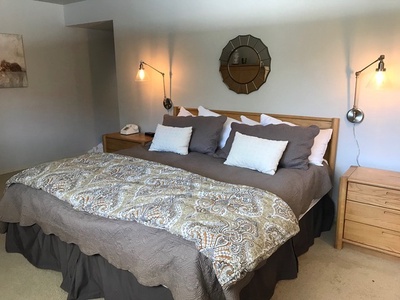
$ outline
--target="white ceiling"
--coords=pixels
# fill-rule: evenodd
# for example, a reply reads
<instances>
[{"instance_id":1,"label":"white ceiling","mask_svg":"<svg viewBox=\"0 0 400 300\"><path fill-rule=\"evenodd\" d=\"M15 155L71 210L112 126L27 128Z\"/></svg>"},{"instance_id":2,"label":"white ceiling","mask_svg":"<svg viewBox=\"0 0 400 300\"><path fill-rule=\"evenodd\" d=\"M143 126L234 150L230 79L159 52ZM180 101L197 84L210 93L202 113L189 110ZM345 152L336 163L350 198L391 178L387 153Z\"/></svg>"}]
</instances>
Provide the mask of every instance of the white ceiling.
<instances>
[{"instance_id":1,"label":"white ceiling","mask_svg":"<svg viewBox=\"0 0 400 300\"><path fill-rule=\"evenodd\" d=\"M111 21L106 21L87 23L81 24L73 26L71 27L76 27L92 29L109 31L113 31L113 21L109 20Z\"/></svg>"},{"instance_id":2,"label":"white ceiling","mask_svg":"<svg viewBox=\"0 0 400 300\"><path fill-rule=\"evenodd\" d=\"M359 15L370 15L377 16L381 13L400 11L400 0L260 0L235 1L233 6L231 0L163 0L100 0L96 1L76 0L33 0L44 2L64 5L65 22L67 26L84 24L89 20L110 20L118 16L123 16L127 14L136 30L155 28L167 28L172 31L191 30L212 30L216 28L220 30L253 26L263 26L267 24L296 22L326 19L349 18ZM112 30L110 22L103 24L96 24L95 29ZM84 27L89 27L91 23Z\"/></svg>"},{"instance_id":3,"label":"white ceiling","mask_svg":"<svg viewBox=\"0 0 400 300\"><path fill-rule=\"evenodd\" d=\"M84 0L34 0L37 1L46 2L50 3L59 4L63 5L72 3L86 1Z\"/></svg>"}]
</instances>

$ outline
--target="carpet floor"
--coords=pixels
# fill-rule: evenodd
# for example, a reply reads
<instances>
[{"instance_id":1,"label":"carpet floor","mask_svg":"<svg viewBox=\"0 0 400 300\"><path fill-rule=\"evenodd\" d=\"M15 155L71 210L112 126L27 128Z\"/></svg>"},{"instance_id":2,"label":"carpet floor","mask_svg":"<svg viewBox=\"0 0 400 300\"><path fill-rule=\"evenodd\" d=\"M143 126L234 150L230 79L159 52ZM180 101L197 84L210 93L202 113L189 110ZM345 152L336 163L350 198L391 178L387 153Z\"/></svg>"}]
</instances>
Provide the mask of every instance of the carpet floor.
<instances>
[{"instance_id":1,"label":"carpet floor","mask_svg":"<svg viewBox=\"0 0 400 300\"><path fill-rule=\"evenodd\" d=\"M324 232L320 238L315 239L315 243L308 252L299 257L299 271L297 280L279 281L272 300L279 300L294 299L299 300L337 300L341 299L352 300L400 300L400 258L391 256L345 243L342 250L338 250L333 247L335 236L335 227L329 232Z\"/></svg>"}]
</instances>

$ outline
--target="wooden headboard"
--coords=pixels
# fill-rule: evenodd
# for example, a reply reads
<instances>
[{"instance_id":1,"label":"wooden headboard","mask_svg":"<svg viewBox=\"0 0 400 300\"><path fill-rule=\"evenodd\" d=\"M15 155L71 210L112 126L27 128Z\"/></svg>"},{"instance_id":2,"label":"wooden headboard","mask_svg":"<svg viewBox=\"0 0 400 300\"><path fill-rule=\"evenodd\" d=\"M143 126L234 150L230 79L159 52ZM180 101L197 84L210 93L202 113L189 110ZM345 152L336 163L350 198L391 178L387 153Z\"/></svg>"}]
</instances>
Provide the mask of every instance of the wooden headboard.
<instances>
[{"instance_id":1,"label":"wooden headboard","mask_svg":"<svg viewBox=\"0 0 400 300\"><path fill-rule=\"evenodd\" d=\"M328 162L334 173L336 161L337 147L338 141L339 123L340 119L338 118L314 117L306 116L288 115L276 114L264 113L275 118L298 125L302 126L306 126L315 125L322 129L333 129L332 137L329 143L324 157ZM236 111L216 110L211 110L214 112L240 121L240 116L243 115L255 121L259 122L261 113L249 112ZM198 114L197 108L184 108L194 115ZM175 105L173 112L174 116L178 115L180 107Z\"/></svg>"}]
</instances>

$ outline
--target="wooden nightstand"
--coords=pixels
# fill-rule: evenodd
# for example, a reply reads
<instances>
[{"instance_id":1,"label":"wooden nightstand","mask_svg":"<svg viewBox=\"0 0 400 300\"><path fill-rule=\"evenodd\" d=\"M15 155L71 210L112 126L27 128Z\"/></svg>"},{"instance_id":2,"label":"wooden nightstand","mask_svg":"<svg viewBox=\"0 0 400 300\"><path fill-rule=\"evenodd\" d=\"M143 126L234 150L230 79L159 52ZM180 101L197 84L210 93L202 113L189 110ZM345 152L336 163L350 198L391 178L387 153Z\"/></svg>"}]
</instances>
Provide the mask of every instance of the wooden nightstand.
<instances>
[{"instance_id":1,"label":"wooden nightstand","mask_svg":"<svg viewBox=\"0 0 400 300\"><path fill-rule=\"evenodd\" d=\"M144 145L152 141L153 138L144 134L140 133L129 135L123 135L118 132L114 133L104 134L102 138L103 142L103 152L113 152L124 149L130 148L136 145Z\"/></svg>"},{"instance_id":2,"label":"wooden nightstand","mask_svg":"<svg viewBox=\"0 0 400 300\"><path fill-rule=\"evenodd\" d=\"M352 166L340 179L339 198L337 222L336 242L335 247L340 250L345 242L346 242L400 257L400 173L395 172L362 167L356 167Z\"/></svg>"}]
</instances>

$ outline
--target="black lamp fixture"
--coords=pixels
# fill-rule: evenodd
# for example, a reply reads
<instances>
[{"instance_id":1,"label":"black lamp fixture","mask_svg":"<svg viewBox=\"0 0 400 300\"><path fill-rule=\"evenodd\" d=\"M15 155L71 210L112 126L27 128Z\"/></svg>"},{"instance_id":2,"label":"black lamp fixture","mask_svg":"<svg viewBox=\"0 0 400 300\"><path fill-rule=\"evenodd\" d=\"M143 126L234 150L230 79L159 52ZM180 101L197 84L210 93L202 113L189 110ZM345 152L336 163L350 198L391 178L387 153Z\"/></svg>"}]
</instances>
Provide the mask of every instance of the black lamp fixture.
<instances>
[{"instance_id":1,"label":"black lamp fixture","mask_svg":"<svg viewBox=\"0 0 400 300\"><path fill-rule=\"evenodd\" d=\"M164 108L168 110L172 108L173 104L171 99L166 97L165 78L165 74L152 66L148 64L143 61L140 61L139 69L136 77L136 81L142 81L146 80L146 74L144 69L144 65L148 66L149 67L157 72L162 75L163 81L164 98L163 103Z\"/></svg>"},{"instance_id":2,"label":"black lamp fixture","mask_svg":"<svg viewBox=\"0 0 400 300\"><path fill-rule=\"evenodd\" d=\"M379 62L376 71L377 72L376 76L376 80L378 85L381 85L383 81L383 72L387 70L385 69L384 65L384 61L385 55L380 55L379 58L374 61L359 71L358 70L355 74L356 77L355 86L354 101L353 108L348 111L347 114L347 120L352 123L359 123L363 121L364 117L364 113L358 107L358 97L357 93L358 89L357 82L358 84L358 77L361 73L372 65L377 62Z\"/></svg>"}]
</instances>

